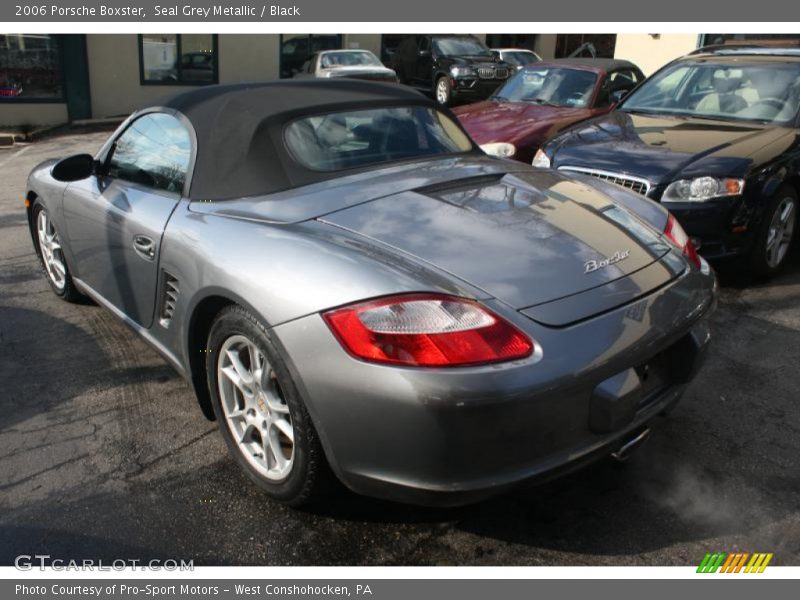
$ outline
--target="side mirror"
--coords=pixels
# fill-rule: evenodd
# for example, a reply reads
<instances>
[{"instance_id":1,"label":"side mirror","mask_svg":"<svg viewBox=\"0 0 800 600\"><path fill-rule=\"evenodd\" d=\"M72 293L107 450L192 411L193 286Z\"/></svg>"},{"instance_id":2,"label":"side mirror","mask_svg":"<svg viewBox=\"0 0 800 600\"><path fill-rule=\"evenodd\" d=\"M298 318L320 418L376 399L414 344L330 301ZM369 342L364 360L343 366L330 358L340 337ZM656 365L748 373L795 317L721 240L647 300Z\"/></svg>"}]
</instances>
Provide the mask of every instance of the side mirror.
<instances>
[{"instance_id":1,"label":"side mirror","mask_svg":"<svg viewBox=\"0 0 800 600\"><path fill-rule=\"evenodd\" d=\"M628 94L630 90L628 89L618 89L610 92L610 97L611 103L616 105L625 98Z\"/></svg>"},{"instance_id":2,"label":"side mirror","mask_svg":"<svg viewBox=\"0 0 800 600\"><path fill-rule=\"evenodd\" d=\"M422 57L429 56L431 55L431 51L429 50L423 49L418 51L418 55Z\"/></svg>"},{"instance_id":3,"label":"side mirror","mask_svg":"<svg viewBox=\"0 0 800 600\"><path fill-rule=\"evenodd\" d=\"M97 165L93 156L89 154L80 154L68 157L55 164L52 170L52 175L54 179L63 182L72 182L81 180L89 177L97 172Z\"/></svg>"}]
</instances>

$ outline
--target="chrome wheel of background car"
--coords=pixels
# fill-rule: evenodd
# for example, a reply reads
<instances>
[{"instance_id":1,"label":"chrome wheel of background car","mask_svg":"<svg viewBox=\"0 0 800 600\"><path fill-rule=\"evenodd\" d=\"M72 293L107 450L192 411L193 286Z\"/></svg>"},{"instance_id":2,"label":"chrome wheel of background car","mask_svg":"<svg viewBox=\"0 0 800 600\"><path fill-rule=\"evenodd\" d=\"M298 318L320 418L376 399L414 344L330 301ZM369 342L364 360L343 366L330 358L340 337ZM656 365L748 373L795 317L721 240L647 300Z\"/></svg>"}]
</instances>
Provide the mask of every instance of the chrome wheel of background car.
<instances>
[{"instance_id":1,"label":"chrome wheel of background car","mask_svg":"<svg viewBox=\"0 0 800 600\"><path fill-rule=\"evenodd\" d=\"M442 77L437 81L436 88L436 99L439 104L444 105L448 104L449 98L449 86L446 77Z\"/></svg>"},{"instance_id":2,"label":"chrome wheel of background car","mask_svg":"<svg viewBox=\"0 0 800 600\"><path fill-rule=\"evenodd\" d=\"M294 429L289 409L273 369L263 353L253 342L243 335L234 335L225 340L219 352L217 363L217 378L221 404L229 430L238 444L239 451L258 473L273 481L285 479L291 471L294 460Z\"/></svg>"},{"instance_id":3,"label":"chrome wheel of background car","mask_svg":"<svg viewBox=\"0 0 800 600\"><path fill-rule=\"evenodd\" d=\"M37 231L40 249L46 272L52 283L59 291L64 289L66 282L66 270L60 241L51 220L45 210L40 210L37 219Z\"/></svg>"},{"instance_id":4,"label":"chrome wheel of background car","mask_svg":"<svg viewBox=\"0 0 800 600\"><path fill-rule=\"evenodd\" d=\"M775 268L781 264L786 256L793 238L796 216L796 201L792 196L787 196L780 201L772 217L766 240L766 259L769 266Z\"/></svg>"}]
</instances>

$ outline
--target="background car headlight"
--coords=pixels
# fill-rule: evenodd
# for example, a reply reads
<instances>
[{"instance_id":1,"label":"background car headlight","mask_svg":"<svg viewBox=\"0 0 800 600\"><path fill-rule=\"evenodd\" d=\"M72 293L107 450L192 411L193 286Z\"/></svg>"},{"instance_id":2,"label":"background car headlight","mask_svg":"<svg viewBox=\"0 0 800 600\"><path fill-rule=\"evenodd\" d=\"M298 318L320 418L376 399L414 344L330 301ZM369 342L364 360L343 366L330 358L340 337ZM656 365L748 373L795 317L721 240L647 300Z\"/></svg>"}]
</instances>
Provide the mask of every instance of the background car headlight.
<instances>
[{"instance_id":1,"label":"background car headlight","mask_svg":"<svg viewBox=\"0 0 800 600\"><path fill-rule=\"evenodd\" d=\"M451 76L455 78L464 77L477 77L477 73L473 68L469 67L463 67L455 66L450 68L450 72Z\"/></svg>"},{"instance_id":2,"label":"background car headlight","mask_svg":"<svg viewBox=\"0 0 800 600\"><path fill-rule=\"evenodd\" d=\"M539 149L536 153L534 157L532 162L532 166L539 168L551 168L551 160L543 150Z\"/></svg>"},{"instance_id":3,"label":"background car headlight","mask_svg":"<svg viewBox=\"0 0 800 600\"><path fill-rule=\"evenodd\" d=\"M719 178L707 176L690 179L683 179L672 182L667 187L662 197L662 202L703 202L713 198L738 195L742 193L744 188L744 180L732 178Z\"/></svg>"},{"instance_id":4,"label":"background car headlight","mask_svg":"<svg viewBox=\"0 0 800 600\"><path fill-rule=\"evenodd\" d=\"M516 149L514 145L510 143L496 142L498 143L489 143L481 145L480 147L487 155L503 158L509 158L514 156Z\"/></svg>"},{"instance_id":5,"label":"background car headlight","mask_svg":"<svg viewBox=\"0 0 800 600\"><path fill-rule=\"evenodd\" d=\"M421 293L388 297L362 302L325 312L322 316L340 343L352 356L370 362L417 367L453 367L494 363L525 358L532 355L541 359L541 348L530 338L512 324L473 300L445 295Z\"/></svg>"}]
</instances>

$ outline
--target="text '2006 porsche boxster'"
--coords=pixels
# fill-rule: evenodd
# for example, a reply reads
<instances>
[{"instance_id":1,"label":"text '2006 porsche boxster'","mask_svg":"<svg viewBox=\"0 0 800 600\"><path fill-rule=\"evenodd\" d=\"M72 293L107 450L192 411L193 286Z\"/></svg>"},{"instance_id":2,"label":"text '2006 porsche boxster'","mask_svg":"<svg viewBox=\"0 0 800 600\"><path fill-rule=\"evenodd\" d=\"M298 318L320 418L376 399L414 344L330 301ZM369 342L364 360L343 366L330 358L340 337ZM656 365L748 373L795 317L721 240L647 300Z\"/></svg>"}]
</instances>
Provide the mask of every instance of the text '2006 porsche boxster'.
<instances>
[{"instance_id":1,"label":"text '2006 porsche boxster'","mask_svg":"<svg viewBox=\"0 0 800 600\"><path fill-rule=\"evenodd\" d=\"M715 303L716 279L675 220L662 207L612 184L485 156L448 111L416 92L395 85L347 80L313 80L204 87L132 114L94 156L80 155L38 165L29 177L27 199L32 236L52 290L67 301L86 294L128 323L192 383L204 414L216 420L232 454L247 475L274 498L296 505L319 497L332 474L355 492L423 504L455 504L473 501L515 485L571 469L612 453L622 458L648 435L650 421L674 405L700 365L709 337L707 318Z\"/></svg>"}]
</instances>

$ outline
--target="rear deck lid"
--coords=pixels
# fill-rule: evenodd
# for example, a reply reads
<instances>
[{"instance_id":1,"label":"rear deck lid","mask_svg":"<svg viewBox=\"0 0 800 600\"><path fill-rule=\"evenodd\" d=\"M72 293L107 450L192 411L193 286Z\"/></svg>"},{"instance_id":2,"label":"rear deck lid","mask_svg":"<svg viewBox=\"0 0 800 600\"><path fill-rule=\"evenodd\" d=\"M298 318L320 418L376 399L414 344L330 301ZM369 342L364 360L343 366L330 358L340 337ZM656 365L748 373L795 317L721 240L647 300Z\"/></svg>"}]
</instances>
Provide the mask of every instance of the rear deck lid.
<instances>
[{"instance_id":1,"label":"rear deck lid","mask_svg":"<svg viewBox=\"0 0 800 600\"><path fill-rule=\"evenodd\" d=\"M511 174L497 174L452 181L391 195L320 217L321 221L352 231L400 250L450 273L518 309L538 306L618 282L607 293L618 298L623 288L644 293L678 274L668 265L657 270L661 276L638 279L639 284L624 284L620 281L656 263L670 251L670 247L660 234L591 186L553 171L522 171ZM559 316L546 317L554 325L585 311L575 306ZM600 291L592 300L603 297Z\"/></svg>"}]
</instances>

